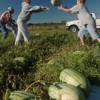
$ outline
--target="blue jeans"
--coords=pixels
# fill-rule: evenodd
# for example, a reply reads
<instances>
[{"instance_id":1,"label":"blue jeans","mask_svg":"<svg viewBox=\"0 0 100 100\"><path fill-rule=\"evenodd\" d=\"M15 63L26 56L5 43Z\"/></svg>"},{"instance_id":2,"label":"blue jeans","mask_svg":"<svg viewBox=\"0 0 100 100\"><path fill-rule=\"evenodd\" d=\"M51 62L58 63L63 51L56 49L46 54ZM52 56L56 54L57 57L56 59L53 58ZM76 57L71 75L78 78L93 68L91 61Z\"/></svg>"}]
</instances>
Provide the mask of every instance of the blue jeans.
<instances>
[{"instance_id":1,"label":"blue jeans","mask_svg":"<svg viewBox=\"0 0 100 100\"><path fill-rule=\"evenodd\" d=\"M8 29L12 31L14 36L16 37L16 32L17 34L15 27L14 28L13 24L9 23L10 24L4 24L0 23L0 30L2 31L4 39L5 38L6 38L8 34Z\"/></svg>"},{"instance_id":2,"label":"blue jeans","mask_svg":"<svg viewBox=\"0 0 100 100\"><path fill-rule=\"evenodd\" d=\"M16 29L12 23L8 23L7 25L6 23L6 28L12 31L13 34L16 38L17 33Z\"/></svg>"},{"instance_id":3,"label":"blue jeans","mask_svg":"<svg viewBox=\"0 0 100 100\"><path fill-rule=\"evenodd\" d=\"M8 34L8 31L5 25L5 24L0 23L0 29L3 34L3 37L6 38Z\"/></svg>"},{"instance_id":4,"label":"blue jeans","mask_svg":"<svg viewBox=\"0 0 100 100\"><path fill-rule=\"evenodd\" d=\"M99 36L96 31L96 25L94 24L88 24L86 27L83 25L78 33L78 37L84 38L83 37L85 36L89 33L92 39L94 40L99 38Z\"/></svg>"}]
</instances>

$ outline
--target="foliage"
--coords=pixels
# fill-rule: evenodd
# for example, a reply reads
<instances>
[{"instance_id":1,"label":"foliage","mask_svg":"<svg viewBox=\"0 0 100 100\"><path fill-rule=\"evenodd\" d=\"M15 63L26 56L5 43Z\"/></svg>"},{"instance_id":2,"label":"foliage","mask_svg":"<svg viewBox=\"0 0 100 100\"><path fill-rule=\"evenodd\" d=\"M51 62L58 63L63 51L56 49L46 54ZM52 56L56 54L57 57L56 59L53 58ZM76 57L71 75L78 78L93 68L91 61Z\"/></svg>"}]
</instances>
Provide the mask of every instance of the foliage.
<instances>
[{"instance_id":1,"label":"foliage","mask_svg":"<svg viewBox=\"0 0 100 100\"><path fill-rule=\"evenodd\" d=\"M10 90L8 89L6 89L6 94L5 92L4 100L9 100L10 92Z\"/></svg>"},{"instance_id":2,"label":"foliage","mask_svg":"<svg viewBox=\"0 0 100 100\"><path fill-rule=\"evenodd\" d=\"M100 45L96 43L92 45L88 44L84 48L80 46L78 38L76 33L71 33L60 28L55 26L55 29L57 28L57 30L52 30L52 25L50 29L49 26L44 30L40 29L33 30L31 31L30 44L25 44L22 39L19 46L15 47L14 44L14 39L12 35L10 33L6 39L0 39L0 95L2 99L5 93L6 93L6 89L9 88L11 92L17 90L25 90L30 84L35 83L28 90L28 91L32 91L43 100L49 100L48 94L48 87L53 83L56 81L59 81L59 75L62 70L66 68L73 68L84 74L87 78L88 77L91 82L91 83L100 85ZM73 52L78 51L84 52L82 54L78 54ZM19 57L22 57L21 61L15 60L15 59Z\"/></svg>"}]
</instances>

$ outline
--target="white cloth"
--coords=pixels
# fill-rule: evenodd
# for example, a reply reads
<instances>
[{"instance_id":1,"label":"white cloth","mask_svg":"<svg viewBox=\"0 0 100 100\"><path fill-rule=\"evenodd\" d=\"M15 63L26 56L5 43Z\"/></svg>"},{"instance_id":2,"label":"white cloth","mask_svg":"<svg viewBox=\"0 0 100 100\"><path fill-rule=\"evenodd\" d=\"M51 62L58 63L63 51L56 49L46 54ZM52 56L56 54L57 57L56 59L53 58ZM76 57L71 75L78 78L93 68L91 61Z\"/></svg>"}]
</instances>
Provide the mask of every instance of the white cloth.
<instances>
[{"instance_id":1,"label":"white cloth","mask_svg":"<svg viewBox=\"0 0 100 100\"><path fill-rule=\"evenodd\" d=\"M84 4L80 3L71 8L71 11L74 13L76 13L79 19L81 26L81 28L78 34L78 38L79 37L83 38L85 35L89 33L93 40L98 39L96 38L100 38L99 37L96 31L96 21L95 20L91 15L88 10L85 6Z\"/></svg>"},{"instance_id":2,"label":"white cloth","mask_svg":"<svg viewBox=\"0 0 100 100\"><path fill-rule=\"evenodd\" d=\"M19 14L18 18L23 20L27 22L28 21L30 20L32 12L33 10L33 12L36 11L38 12L39 8L40 9L42 8L39 6L33 6L33 7L29 4L25 2L22 2L22 9L20 15ZM30 12L28 11L26 10L30 10Z\"/></svg>"},{"instance_id":3,"label":"white cloth","mask_svg":"<svg viewBox=\"0 0 100 100\"><path fill-rule=\"evenodd\" d=\"M84 4L80 3L71 8L69 9L74 13L76 13L78 17L80 22L81 22L82 25L89 24L95 24L95 20L94 19L91 15L88 10L85 6Z\"/></svg>"},{"instance_id":4,"label":"white cloth","mask_svg":"<svg viewBox=\"0 0 100 100\"><path fill-rule=\"evenodd\" d=\"M27 42L29 41L29 34L28 27L26 23L27 22L25 22L20 19L18 19L17 22L18 27L18 31L17 36L15 41L15 45L17 45L17 41L18 43L23 35L24 38L24 41Z\"/></svg>"},{"instance_id":5,"label":"white cloth","mask_svg":"<svg viewBox=\"0 0 100 100\"><path fill-rule=\"evenodd\" d=\"M84 36L87 36L85 35L90 34L91 38L94 40L99 38L99 36L96 31L96 27L94 23L94 25L89 24L89 25L86 26L88 27L82 26L78 33L78 37L84 38Z\"/></svg>"},{"instance_id":6,"label":"white cloth","mask_svg":"<svg viewBox=\"0 0 100 100\"><path fill-rule=\"evenodd\" d=\"M15 45L18 45L18 43L23 35L24 39L24 41L27 42L29 41L29 34L28 27L26 22L30 20L31 16L32 13L35 12L39 12L43 11L41 8L41 6L33 6L33 7L29 5L31 4L24 2L22 2L22 9L20 15L19 15L17 20L18 30L17 36L15 41Z\"/></svg>"}]
</instances>

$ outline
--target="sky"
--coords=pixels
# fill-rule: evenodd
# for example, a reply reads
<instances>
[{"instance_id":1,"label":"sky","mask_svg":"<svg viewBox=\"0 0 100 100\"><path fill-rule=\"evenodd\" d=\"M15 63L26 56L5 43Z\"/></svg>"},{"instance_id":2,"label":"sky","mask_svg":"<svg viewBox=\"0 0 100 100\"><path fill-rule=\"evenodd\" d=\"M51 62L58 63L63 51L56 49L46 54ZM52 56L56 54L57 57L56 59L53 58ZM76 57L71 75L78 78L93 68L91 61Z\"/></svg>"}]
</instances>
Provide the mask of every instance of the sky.
<instances>
[{"instance_id":1,"label":"sky","mask_svg":"<svg viewBox=\"0 0 100 100\"><path fill-rule=\"evenodd\" d=\"M42 6L40 5L45 6L47 6L51 9L48 11L46 11L38 13L33 13L30 21L28 22L31 23L43 23L54 22L58 22L58 23L64 20L69 21L77 19L76 15L70 14L66 12L60 11L57 9L57 7L51 5L51 0L31 0L31 5L37 5ZM14 14L12 16L14 20L17 20L17 18L21 10L21 4L22 0L0 0L0 15L5 11L6 11L9 6L13 7L15 10ZM97 16L100 16L100 0L87 0L85 4L91 13L93 13L93 12L97 14ZM70 8L74 6L75 4L76 6L76 0L62 0L62 6Z\"/></svg>"}]
</instances>

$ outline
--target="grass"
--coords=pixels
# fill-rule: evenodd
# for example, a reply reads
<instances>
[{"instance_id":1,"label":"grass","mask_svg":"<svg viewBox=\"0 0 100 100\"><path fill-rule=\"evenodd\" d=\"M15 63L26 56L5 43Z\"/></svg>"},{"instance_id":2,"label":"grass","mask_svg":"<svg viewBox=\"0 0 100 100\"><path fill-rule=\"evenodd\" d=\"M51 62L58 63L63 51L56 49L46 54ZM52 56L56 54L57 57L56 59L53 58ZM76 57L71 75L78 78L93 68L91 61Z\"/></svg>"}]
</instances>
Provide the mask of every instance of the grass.
<instances>
[{"instance_id":1,"label":"grass","mask_svg":"<svg viewBox=\"0 0 100 100\"><path fill-rule=\"evenodd\" d=\"M18 90L26 90L28 87L28 91L32 92L32 91L43 100L49 100L48 91L48 87L53 83L57 81L59 81L59 75L62 70L66 68L72 68L79 71L81 73L89 79L92 85L93 84L100 85L100 45L97 43L91 45L89 41L85 47L81 46L78 38L77 37L77 33L72 33L63 29L61 25L61 27L57 26L54 26L57 28L53 28L53 26L48 27L44 28L44 26L40 27L39 26L36 28L32 28L31 26L30 33L30 44L25 44L22 39L19 46L15 47L14 44L15 39L11 33L9 35L6 39L0 39L0 94L1 98L3 98L5 94L5 92L9 87L10 91ZM25 59L22 61L18 60L14 60L18 57L22 57ZM29 85L33 84L31 87Z\"/></svg>"}]
</instances>

